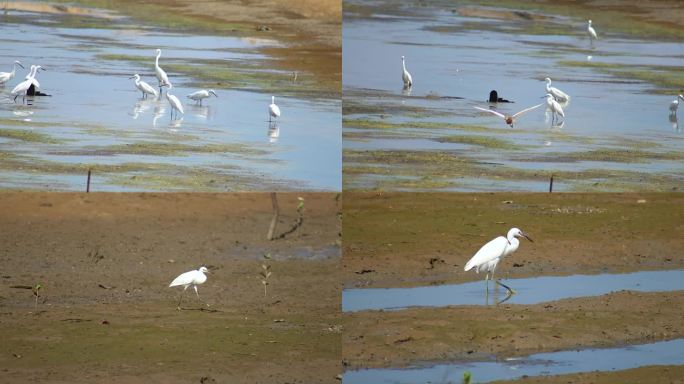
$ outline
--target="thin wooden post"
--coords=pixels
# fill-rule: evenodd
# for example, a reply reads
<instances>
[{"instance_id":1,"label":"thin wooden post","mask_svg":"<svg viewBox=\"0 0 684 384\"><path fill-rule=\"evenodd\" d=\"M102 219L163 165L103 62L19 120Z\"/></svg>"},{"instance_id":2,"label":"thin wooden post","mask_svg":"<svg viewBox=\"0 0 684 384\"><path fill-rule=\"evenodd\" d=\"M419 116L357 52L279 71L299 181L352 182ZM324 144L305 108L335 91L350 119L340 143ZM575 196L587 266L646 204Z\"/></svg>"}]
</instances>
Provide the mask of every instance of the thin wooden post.
<instances>
[{"instance_id":1,"label":"thin wooden post","mask_svg":"<svg viewBox=\"0 0 684 384\"><path fill-rule=\"evenodd\" d=\"M90 190L91 176L91 169L89 169L88 171L87 182L87 186L86 191L88 194Z\"/></svg>"}]
</instances>

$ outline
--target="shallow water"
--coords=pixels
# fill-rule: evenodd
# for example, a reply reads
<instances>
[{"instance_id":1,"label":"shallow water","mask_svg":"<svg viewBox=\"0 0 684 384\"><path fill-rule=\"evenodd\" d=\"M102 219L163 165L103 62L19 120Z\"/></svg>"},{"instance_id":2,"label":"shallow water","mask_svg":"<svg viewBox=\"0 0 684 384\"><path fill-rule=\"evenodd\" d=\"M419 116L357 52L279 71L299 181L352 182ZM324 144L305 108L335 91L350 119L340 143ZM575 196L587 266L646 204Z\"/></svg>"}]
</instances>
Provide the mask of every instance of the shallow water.
<instances>
[{"instance_id":1,"label":"shallow water","mask_svg":"<svg viewBox=\"0 0 684 384\"><path fill-rule=\"evenodd\" d=\"M628 369L651 365L684 365L684 338L675 340L617 348L577 350L535 354L524 358L508 359L500 361L467 362L400 369L370 369L345 372L343 379L344 384L365 383L437 383L460 382L465 371L471 372L473 381L478 383L499 380L508 380L528 376L556 375L594 371L611 371Z\"/></svg>"},{"instance_id":2,"label":"shallow water","mask_svg":"<svg viewBox=\"0 0 684 384\"><path fill-rule=\"evenodd\" d=\"M344 23L343 104L350 102L378 109L377 113L345 112L345 119L368 119L390 123L433 122L484 126L494 129L506 128L500 118L475 111L474 106L489 108L487 100L490 90L496 89L500 96L516 102L496 104L496 109L507 114L544 102L545 77L553 78L553 85L571 95L571 102L565 107L566 117L563 127L552 127L542 107L523 116L508 133L469 132L459 129L422 130L418 144L409 128L394 128L391 132L406 137L389 140L382 136L388 130L367 128L368 137L361 141L345 139L342 147L351 150L404 150L445 151L486 163L505 163L517 157L546 153L563 154L600 149L635 149L645 145L657 153L684 150L684 140L677 122L670 121L668 107L673 96L652 93L653 85L638 80L608 75L595 68L565 66L560 63L572 61L598 63L617 63L623 65L661 65L680 66L684 43L632 40L607 36L601 39L593 51L583 33L577 36L520 34L500 31L508 27L519 26L520 21L475 19L421 6L411 17L378 19L347 18ZM491 149L478 146L436 142L437 138L458 133L499 137L527 147L523 150ZM647 170L639 169L634 172L665 174L677 185L684 185L684 169L678 160L638 160L649 165ZM529 166L550 170L560 169L582 171L585 167L577 163L568 164L559 156L557 161L533 162ZM518 179L497 179L496 189L537 191L535 183L523 184ZM407 68L415 81L409 97L402 93L401 55L406 56ZM344 181L347 185L357 188L377 186L375 177L354 174ZM632 164L599 161L590 165L609 174ZM471 190L467 180L451 186L456 190ZM412 116L409 108L425 108L424 116ZM560 179L556 184L560 190L571 188ZM433 27L449 26L446 32L434 32ZM550 138L552 132L563 133L562 137ZM344 132L359 131L350 124ZM460 97L464 99L443 99L443 97Z\"/></svg>"},{"instance_id":3,"label":"shallow water","mask_svg":"<svg viewBox=\"0 0 684 384\"><path fill-rule=\"evenodd\" d=\"M228 81L215 84L166 70L174 86L171 92L183 102L185 113L179 120L171 120L171 109L166 98L142 100L130 76L139 72L143 80L156 87L157 81L154 72L155 48L162 48L161 65L197 65L199 60L211 60L219 68L240 62L259 63L270 59L258 53L257 48L279 45L273 40L168 33L153 29L128 29L123 19L115 29L78 29L24 24L31 14L15 13L18 18L0 25L0 33L5 41L0 50L0 71L11 70L11 63L18 58L27 68L32 64L39 64L49 69L37 76L42 90L53 97L34 97L27 106L7 98L13 87L23 79L26 71L19 69L16 77L0 91L0 151L21 156L27 164L39 162L46 165L40 171L3 167L0 188L34 188L38 183L41 189L82 190L86 175L61 171L63 166L88 164L94 168L104 165L119 165L133 162L157 166L168 166L165 171L126 170L97 173L94 188L99 191L138 190L258 190L272 189L340 190L341 183L340 101L301 91L297 97L275 96L283 114L275 126L269 123L267 109L272 97L261 89L237 89ZM3 137L1 129L17 129L45 134L60 143L39 143ZM151 143L166 145L192 145L192 151L186 148L168 153L149 151L143 146L133 153L117 150L117 145L143 145ZM190 85L199 83L215 89L219 97L206 99L201 107L184 96L199 89ZM149 57L145 62L110 60L101 55L123 55ZM172 180L159 184L127 181L163 177ZM198 173L219 181L216 185L191 179ZM295 88L300 85L290 82L290 73L282 72L282 85ZM58 16L43 16L45 19L59 21ZM207 145L220 146L211 152L206 149ZM53 165L60 165L56 171L45 171ZM176 184L173 179L190 181Z\"/></svg>"},{"instance_id":4,"label":"shallow water","mask_svg":"<svg viewBox=\"0 0 684 384\"><path fill-rule=\"evenodd\" d=\"M612 292L626 290L653 292L684 290L684 270L674 270L672 271L647 271L623 274L578 275L564 276L556 276L502 280L502 282L517 292L508 298L506 290L490 282L488 295L484 280L470 283L406 288L389 288L345 289L342 296L342 308L345 313L366 310L395 310L418 306L423 307L439 307L457 305L488 305L504 301L508 304L533 304L571 298L603 295Z\"/></svg>"}]
</instances>

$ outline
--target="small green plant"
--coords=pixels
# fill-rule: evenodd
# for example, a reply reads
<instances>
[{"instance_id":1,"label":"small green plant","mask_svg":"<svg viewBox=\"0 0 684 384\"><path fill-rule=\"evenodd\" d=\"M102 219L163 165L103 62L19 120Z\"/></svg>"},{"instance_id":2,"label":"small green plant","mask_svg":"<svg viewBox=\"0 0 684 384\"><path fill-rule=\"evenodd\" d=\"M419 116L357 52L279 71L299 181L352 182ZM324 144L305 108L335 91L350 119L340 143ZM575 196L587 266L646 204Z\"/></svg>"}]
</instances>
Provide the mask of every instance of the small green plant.
<instances>
[{"instance_id":1,"label":"small green plant","mask_svg":"<svg viewBox=\"0 0 684 384\"><path fill-rule=\"evenodd\" d=\"M262 285L263 285L264 291L264 295L266 298L267 294L267 287L269 284L269 278L272 274L271 270L271 265L267 262L272 259L271 258L270 253L268 253L263 255L264 261L261 266L262 268L259 275L260 275Z\"/></svg>"},{"instance_id":2,"label":"small green plant","mask_svg":"<svg viewBox=\"0 0 684 384\"><path fill-rule=\"evenodd\" d=\"M37 310L38 299L40 295L40 290L42 289L42 285L38 283L33 288L32 286L32 291L35 298L35 300L34 309Z\"/></svg>"},{"instance_id":3,"label":"small green plant","mask_svg":"<svg viewBox=\"0 0 684 384\"><path fill-rule=\"evenodd\" d=\"M465 384L470 384L471 382L472 375L471 372L467 371L465 373L464 371L462 383Z\"/></svg>"}]
</instances>

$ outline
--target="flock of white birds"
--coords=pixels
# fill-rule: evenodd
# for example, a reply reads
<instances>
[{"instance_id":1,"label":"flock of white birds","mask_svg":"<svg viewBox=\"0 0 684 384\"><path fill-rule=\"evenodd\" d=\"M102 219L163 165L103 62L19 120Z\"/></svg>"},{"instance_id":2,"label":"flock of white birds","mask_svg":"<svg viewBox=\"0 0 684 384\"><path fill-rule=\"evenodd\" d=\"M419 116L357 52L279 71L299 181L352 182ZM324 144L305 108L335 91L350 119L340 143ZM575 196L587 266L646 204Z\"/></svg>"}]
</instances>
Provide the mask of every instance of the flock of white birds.
<instances>
[{"instance_id":1,"label":"flock of white birds","mask_svg":"<svg viewBox=\"0 0 684 384\"><path fill-rule=\"evenodd\" d=\"M183 106L177 96L170 93L173 87L167 74L159 65L159 59L161 56L161 49L156 49L155 72L158 82L159 91L141 79L140 74L135 74L129 78L134 79L135 87L141 91L143 100L149 95L153 95L156 98L162 94L162 87L168 87L166 94L166 98L171 107L171 119L178 118L178 114L184 114ZM32 84L37 91L41 86L36 78L39 70L46 70L41 65L32 65L24 80L15 86L11 92L11 96L15 102L19 96L22 96L22 102L26 102L26 97ZM218 94L212 89L209 90L203 89L187 95L187 98L192 100L201 105L203 100L212 96L212 95L218 98ZM3 86L12 80L16 74L17 66L25 69L20 61L14 61L12 71L10 72L0 72L0 86ZM271 103L268 107L269 121L273 119L277 119L281 114L280 108L275 104L275 97L272 96Z\"/></svg>"}]
</instances>

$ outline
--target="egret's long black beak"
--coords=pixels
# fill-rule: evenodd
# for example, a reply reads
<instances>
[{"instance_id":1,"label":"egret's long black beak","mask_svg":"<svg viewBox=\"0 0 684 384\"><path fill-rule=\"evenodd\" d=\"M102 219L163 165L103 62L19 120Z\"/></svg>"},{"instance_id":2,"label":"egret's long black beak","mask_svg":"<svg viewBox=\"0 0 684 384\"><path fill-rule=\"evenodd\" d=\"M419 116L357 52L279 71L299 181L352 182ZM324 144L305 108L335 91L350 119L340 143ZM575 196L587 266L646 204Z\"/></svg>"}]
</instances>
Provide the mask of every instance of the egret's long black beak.
<instances>
[{"instance_id":1,"label":"egret's long black beak","mask_svg":"<svg viewBox=\"0 0 684 384\"><path fill-rule=\"evenodd\" d=\"M18 65L23 69L25 69L25 67L20 63L15 63Z\"/></svg>"},{"instance_id":2,"label":"egret's long black beak","mask_svg":"<svg viewBox=\"0 0 684 384\"><path fill-rule=\"evenodd\" d=\"M532 238L529 237L526 233L522 232L521 231L521 235L531 242L534 242Z\"/></svg>"}]
</instances>

